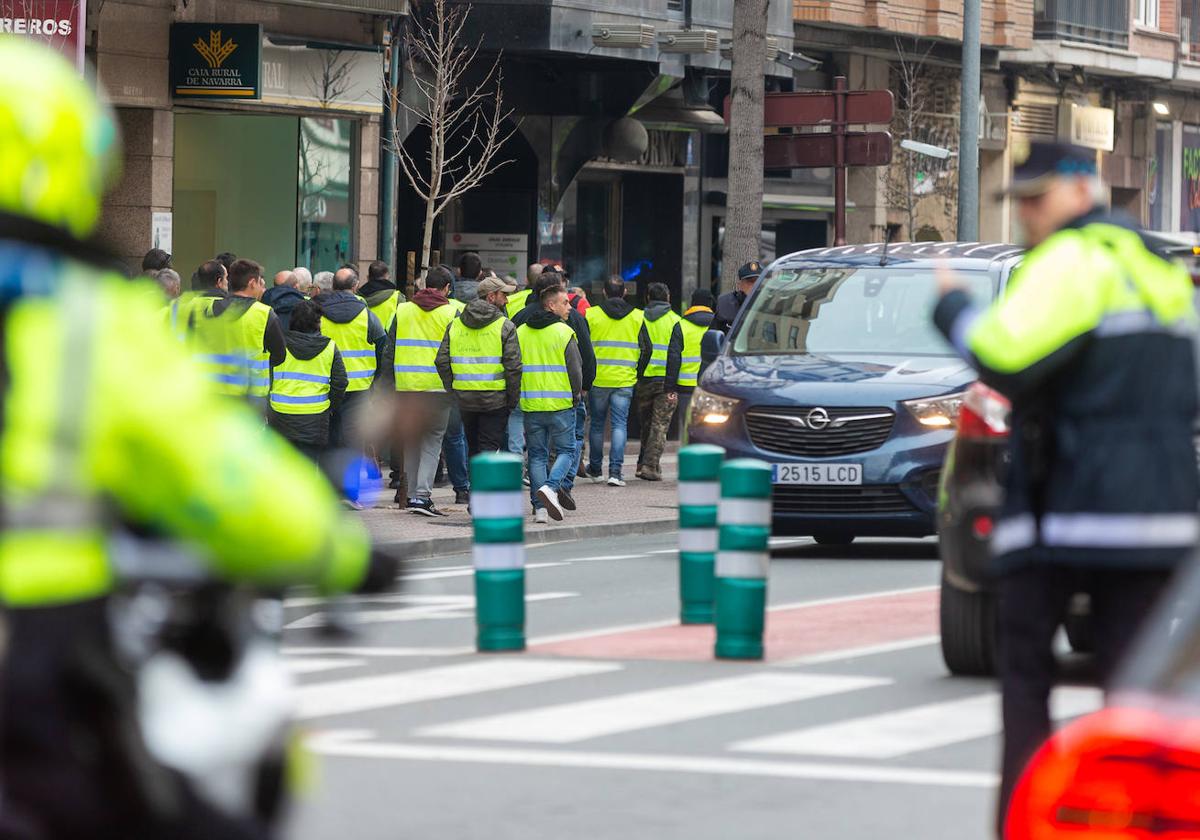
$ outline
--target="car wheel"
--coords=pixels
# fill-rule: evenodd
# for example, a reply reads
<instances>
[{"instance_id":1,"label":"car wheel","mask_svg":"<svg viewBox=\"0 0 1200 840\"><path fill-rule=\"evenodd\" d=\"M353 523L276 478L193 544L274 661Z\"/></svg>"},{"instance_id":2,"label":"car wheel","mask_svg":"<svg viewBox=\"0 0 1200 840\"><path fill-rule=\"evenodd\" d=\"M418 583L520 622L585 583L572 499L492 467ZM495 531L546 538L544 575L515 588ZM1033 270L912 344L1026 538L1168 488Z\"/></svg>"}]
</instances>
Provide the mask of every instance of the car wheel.
<instances>
[{"instance_id":1,"label":"car wheel","mask_svg":"<svg viewBox=\"0 0 1200 840\"><path fill-rule=\"evenodd\" d=\"M836 534L824 533L822 534L814 534L813 538L818 545L827 546L847 546L853 543L855 539L855 535L843 534Z\"/></svg>"},{"instance_id":2,"label":"car wheel","mask_svg":"<svg viewBox=\"0 0 1200 840\"><path fill-rule=\"evenodd\" d=\"M945 664L952 674L966 676L992 676L995 670L996 617L994 597L991 593L963 591L954 587L943 577L941 584L939 615L940 619L941 649Z\"/></svg>"}]
</instances>

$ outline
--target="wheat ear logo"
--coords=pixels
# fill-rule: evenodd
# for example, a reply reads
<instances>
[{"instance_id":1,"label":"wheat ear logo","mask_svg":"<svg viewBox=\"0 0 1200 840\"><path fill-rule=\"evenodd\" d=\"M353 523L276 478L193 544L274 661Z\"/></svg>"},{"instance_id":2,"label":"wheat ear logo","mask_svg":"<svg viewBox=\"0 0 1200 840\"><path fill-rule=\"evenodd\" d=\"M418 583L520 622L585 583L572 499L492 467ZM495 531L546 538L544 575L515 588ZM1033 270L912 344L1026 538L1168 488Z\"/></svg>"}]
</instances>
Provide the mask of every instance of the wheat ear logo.
<instances>
[{"instance_id":1,"label":"wheat ear logo","mask_svg":"<svg viewBox=\"0 0 1200 840\"><path fill-rule=\"evenodd\" d=\"M209 39L207 43L202 39L197 39L193 46L209 65L211 69L220 68L225 61L237 48L237 44L231 39L223 41L221 30L214 30L209 32Z\"/></svg>"}]
</instances>

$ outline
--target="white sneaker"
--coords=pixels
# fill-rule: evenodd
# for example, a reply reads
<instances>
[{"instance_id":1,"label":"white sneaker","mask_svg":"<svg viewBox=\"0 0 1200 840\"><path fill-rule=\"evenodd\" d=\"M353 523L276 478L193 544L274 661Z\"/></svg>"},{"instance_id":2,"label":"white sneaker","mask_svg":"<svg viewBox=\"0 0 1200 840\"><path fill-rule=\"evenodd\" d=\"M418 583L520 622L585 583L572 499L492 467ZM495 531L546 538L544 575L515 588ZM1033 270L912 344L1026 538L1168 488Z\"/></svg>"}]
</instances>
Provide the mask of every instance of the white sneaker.
<instances>
[{"instance_id":1,"label":"white sneaker","mask_svg":"<svg viewBox=\"0 0 1200 840\"><path fill-rule=\"evenodd\" d=\"M535 511L534 518L535 524L548 524L549 518L546 508L540 508Z\"/></svg>"},{"instance_id":2,"label":"white sneaker","mask_svg":"<svg viewBox=\"0 0 1200 840\"><path fill-rule=\"evenodd\" d=\"M619 476L614 476L610 474L607 483L608 486L617 487L626 487L626 482Z\"/></svg>"},{"instance_id":3,"label":"white sneaker","mask_svg":"<svg viewBox=\"0 0 1200 840\"><path fill-rule=\"evenodd\" d=\"M544 510L548 513L549 517L557 521L562 521L564 517L564 510L558 498L557 492L548 485L542 485L536 492L537 498L541 501L544 506Z\"/></svg>"}]
</instances>

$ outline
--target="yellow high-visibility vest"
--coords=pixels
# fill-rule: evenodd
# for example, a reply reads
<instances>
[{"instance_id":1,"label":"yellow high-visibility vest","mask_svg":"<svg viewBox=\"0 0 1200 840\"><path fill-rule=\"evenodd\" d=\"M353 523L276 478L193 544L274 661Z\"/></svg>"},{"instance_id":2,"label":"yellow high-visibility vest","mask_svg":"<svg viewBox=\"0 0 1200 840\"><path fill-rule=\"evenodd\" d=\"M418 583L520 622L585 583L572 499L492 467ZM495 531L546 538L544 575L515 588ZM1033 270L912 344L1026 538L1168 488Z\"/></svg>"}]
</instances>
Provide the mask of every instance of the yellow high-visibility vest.
<instances>
[{"instance_id":1,"label":"yellow high-visibility vest","mask_svg":"<svg viewBox=\"0 0 1200 840\"><path fill-rule=\"evenodd\" d=\"M654 321L644 321L646 330L652 346L651 356L644 373L644 378L662 378L666 376L668 352L670 339L675 327L682 319L673 311L669 311Z\"/></svg>"},{"instance_id":2,"label":"yellow high-visibility vest","mask_svg":"<svg viewBox=\"0 0 1200 840\"><path fill-rule=\"evenodd\" d=\"M684 387L695 387L698 382L698 377L702 359L701 355L702 341L704 335L708 330L707 326L695 324L685 318L680 321L684 344L678 384Z\"/></svg>"},{"instance_id":3,"label":"yellow high-visibility vest","mask_svg":"<svg viewBox=\"0 0 1200 840\"><path fill-rule=\"evenodd\" d=\"M337 323L322 315L321 322L321 332L335 342L341 354L346 370L348 380L347 393L368 390L373 383L376 371L376 353L374 345L368 340L369 326L369 312L365 307L352 321L345 323Z\"/></svg>"},{"instance_id":4,"label":"yellow high-visibility vest","mask_svg":"<svg viewBox=\"0 0 1200 840\"><path fill-rule=\"evenodd\" d=\"M318 414L330 409L331 376L337 343L331 339L320 353L308 360L298 359L288 350L284 363L274 369L270 395L270 407L280 414L299 415Z\"/></svg>"},{"instance_id":5,"label":"yellow high-visibility vest","mask_svg":"<svg viewBox=\"0 0 1200 840\"><path fill-rule=\"evenodd\" d=\"M522 373L520 407L523 412L548 412L569 409L574 405L573 394L565 357L566 348L575 336L574 331L565 323L556 323L542 329L535 329L527 324L518 327L518 335L522 356Z\"/></svg>"},{"instance_id":6,"label":"yellow high-visibility vest","mask_svg":"<svg viewBox=\"0 0 1200 840\"><path fill-rule=\"evenodd\" d=\"M643 310L635 309L627 316L619 320L611 319L599 305L589 307L586 315L596 357L597 371L594 383L596 387L616 388L633 386L636 382L639 353L638 337L644 320Z\"/></svg>"},{"instance_id":7,"label":"yellow high-visibility vest","mask_svg":"<svg viewBox=\"0 0 1200 840\"><path fill-rule=\"evenodd\" d=\"M503 391L505 387L502 332L506 319L498 318L482 328L474 329L468 327L457 317L449 327L449 348L451 368L453 373L453 391Z\"/></svg>"},{"instance_id":8,"label":"yellow high-visibility vest","mask_svg":"<svg viewBox=\"0 0 1200 840\"><path fill-rule=\"evenodd\" d=\"M438 349L449 325L457 315L455 308L447 303L431 311L426 311L413 302L406 302L398 307L396 317L396 334L394 368L396 390L402 392L445 392L435 364Z\"/></svg>"}]
</instances>

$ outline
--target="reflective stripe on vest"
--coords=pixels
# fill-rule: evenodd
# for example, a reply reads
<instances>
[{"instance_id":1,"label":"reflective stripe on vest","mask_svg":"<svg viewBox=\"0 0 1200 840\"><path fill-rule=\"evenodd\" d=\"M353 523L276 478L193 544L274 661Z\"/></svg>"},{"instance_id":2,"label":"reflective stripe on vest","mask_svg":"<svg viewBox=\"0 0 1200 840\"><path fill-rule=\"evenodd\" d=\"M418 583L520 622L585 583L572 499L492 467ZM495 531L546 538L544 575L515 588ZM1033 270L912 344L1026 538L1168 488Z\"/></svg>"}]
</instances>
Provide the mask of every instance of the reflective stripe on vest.
<instances>
[{"instance_id":1,"label":"reflective stripe on vest","mask_svg":"<svg viewBox=\"0 0 1200 840\"><path fill-rule=\"evenodd\" d=\"M320 414L330 408L330 383L336 344L334 340L330 340L319 354L308 360L298 359L288 350L284 363L275 369L270 394L270 407L279 414L298 415Z\"/></svg>"},{"instance_id":2,"label":"reflective stripe on vest","mask_svg":"<svg viewBox=\"0 0 1200 840\"><path fill-rule=\"evenodd\" d=\"M267 397L270 386L270 370L269 353L263 348L267 324L272 310L267 306L254 300L237 318L234 309L226 309L218 316L195 315L194 322L197 344L196 358L218 393L235 396ZM195 313L205 308L198 302ZM206 307L211 312L212 304Z\"/></svg>"},{"instance_id":3,"label":"reflective stripe on vest","mask_svg":"<svg viewBox=\"0 0 1200 840\"><path fill-rule=\"evenodd\" d=\"M400 302L400 292L396 291L389 296L385 301L369 308L371 312L378 318L385 331L390 331L391 323L395 316L397 308Z\"/></svg>"},{"instance_id":4,"label":"reflective stripe on vest","mask_svg":"<svg viewBox=\"0 0 1200 840\"><path fill-rule=\"evenodd\" d=\"M528 298L531 293L531 289L521 289L508 297L506 308L507 316L510 320L522 309L526 306Z\"/></svg>"},{"instance_id":5,"label":"reflective stripe on vest","mask_svg":"<svg viewBox=\"0 0 1200 840\"><path fill-rule=\"evenodd\" d=\"M535 329L527 324L517 328L522 357L522 372L520 406L523 412L550 412L573 408L573 395L565 355L567 347L574 336L574 331L565 323L560 322L541 329Z\"/></svg>"},{"instance_id":6,"label":"reflective stripe on vest","mask_svg":"<svg viewBox=\"0 0 1200 840\"><path fill-rule=\"evenodd\" d=\"M449 347L451 368L453 373L452 389L456 391L503 391L505 387L504 375L502 330L506 320L500 317L481 329L468 328L461 320L456 318L449 327Z\"/></svg>"},{"instance_id":7,"label":"reflective stripe on vest","mask_svg":"<svg viewBox=\"0 0 1200 840\"><path fill-rule=\"evenodd\" d=\"M368 390L374 380L376 369L376 353L373 345L368 341L369 321L369 311L365 308L352 321L345 323L337 323L322 315L321 322L321 332L336 344L342 356L348 379L347 393Z\"/></svg>"},{"instance_id":8,"label":"reflective stripe on vest","mask_svg":"<svg viewBox=\"0 0 1200 840\"><path fill-rule=\"evenodd\" d=\"M645 320L645 328L650 339L652 347L650 359L643 374L645 378L662 378L666 376L668 352L671 337L675 325L679 323L681 319L676 313L668 311L657 320Z\"/></svg>"},{"instance_id":9,"label":"reflective stripe on vest","mask_svg":"<svg viewBox=\"0 0 1200 840\"><path fill-rule=\"evenodd\" d=\"M684 318L680 323L683 339L682 361L679 375L678 384L683 387L695 387L698 383L698 377L702 359L702 340L709 327L702 325L697 325Z\"/></svg>"},{"instance_id":10,"label":"reflective stripe on vest","mask_svg":"<svg viewBox=\"0 0 1200 840\"><path fill-rule=\"evenodd\" d=\"M396 332L394 368L396 390L403 392L444 392L444 388L435 366L438 349L449 325L455 318L457 313L453 306L445 304L432 311L425 311L413 302L405 302L398 307L396 317Z\"/></svg>"},{"instance_id":11,"label":"reflective stripe on vest","mask_svg":"<svg viewBox=\"0 0 1200 840\"><path fill-rule=\"evenodd\" d=\"M636 309L620 320L611 319L598 304L589 308L586 316L591 333L592 343L596 357L597 371L594 385L598 387L618 388L632 386L636 383L639 354L638 338L644 319L644 312Z\"/></svg>"}]
</instances>

